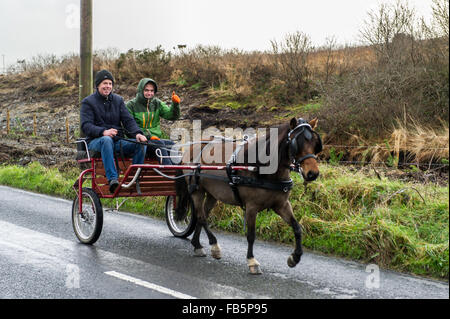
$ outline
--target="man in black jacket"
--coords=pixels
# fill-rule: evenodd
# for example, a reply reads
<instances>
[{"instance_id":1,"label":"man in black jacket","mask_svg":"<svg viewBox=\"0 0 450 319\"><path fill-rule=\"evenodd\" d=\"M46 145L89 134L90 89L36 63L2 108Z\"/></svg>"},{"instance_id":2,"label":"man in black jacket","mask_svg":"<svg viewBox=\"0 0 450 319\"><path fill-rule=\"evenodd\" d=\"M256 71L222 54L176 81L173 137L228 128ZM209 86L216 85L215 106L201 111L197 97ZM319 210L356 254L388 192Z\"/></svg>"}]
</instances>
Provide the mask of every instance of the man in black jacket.
<instances>
[{"instance_id":1,"label":"man in black jacket","mask_svg":"<svg viewBox=\"0 0 450 319\"><path fill-rule=\"evenodd\" d=\"M109 184L109 189L112 194L119 184L118 181L118 174L114 162L114 153L123 152L124 156L133 156L133 164L143 164L147 146L119 139L119 137L124 137L122 125L128 136L135 138L139 142L146 142L147 140L126 108L122 97L111 92L115 81L112 75L108 70L101 70L96 74L95 81L96 91L92 94L81 101L81 128L87 138L88 149L101 152L102 159Z\"/></svg>"}]
</instances>

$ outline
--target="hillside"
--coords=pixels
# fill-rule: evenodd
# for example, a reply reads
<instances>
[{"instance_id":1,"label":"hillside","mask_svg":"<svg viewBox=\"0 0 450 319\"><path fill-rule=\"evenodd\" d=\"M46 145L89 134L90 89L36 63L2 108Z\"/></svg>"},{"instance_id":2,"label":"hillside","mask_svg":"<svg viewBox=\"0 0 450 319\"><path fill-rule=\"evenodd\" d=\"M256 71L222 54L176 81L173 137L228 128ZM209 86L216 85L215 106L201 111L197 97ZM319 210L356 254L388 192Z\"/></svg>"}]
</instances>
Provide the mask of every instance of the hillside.
<instances>
[{"instance_id":1,"label":"hillside","mask_svg":"<svg viewBox=\"0 0 450 319\"><path fill-rule=\"evenodd\" d=\"M356 164L357 169L368 163L379 170L385 168L399 168L422 181L448 181L449 139L448 121L449 105L448 36L426 40L416 40L412 37L399 37L392 39L389 46L337 47L333 44L320 48L292 45L308 39L305 34L299 32L286 36L285 42L273 42L273 52L248 52L201 46L178 52L167 52L160 48L137 50L131 49L123 53L112 50L99 51L94 54L94 71L109 69L116 78L115 92L128 100L135 96L137 84L142 77L151 77L157 80L159 88L157 97L168 103L173 90L181 97L181 120L174 122L162 121L162 129L167 135L175 126L191 129L192 120L201 119L202 128L213 126L220 129L229 128L266 127L288 121L293 117L318 118L320 131L325 147L320 159L333 163ZM75 165L63 163L73 161L75 147L73 143L79 135L79 117L78 94L79 57L75 55L60 56L38 56L7 75L0 75L0 162L25 164L36 160L45 165ZM7 126L9 113L9 133Z\"/></svg>"}]
</instances>

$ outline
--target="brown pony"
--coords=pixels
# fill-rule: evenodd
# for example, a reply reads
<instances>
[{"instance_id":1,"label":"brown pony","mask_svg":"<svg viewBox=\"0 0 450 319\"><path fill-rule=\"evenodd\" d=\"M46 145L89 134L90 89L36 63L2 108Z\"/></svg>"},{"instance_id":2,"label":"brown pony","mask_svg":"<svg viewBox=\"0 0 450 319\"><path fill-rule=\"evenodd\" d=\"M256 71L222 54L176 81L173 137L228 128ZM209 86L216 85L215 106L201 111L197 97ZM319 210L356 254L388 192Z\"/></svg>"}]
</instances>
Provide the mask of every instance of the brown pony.
<instances>
[{"instance_id":1,"label":"brown pony","mask_svg":"<svg viewBox=\"0 0 450 319\"><path fill-rule=\"evenodd\" d=\"M250 273L255 274L261 273L258 261L253 256L253 246L255 238L255 225L257 213L266 209L271 209L293 228L295 239L295 250L289 257L287 261L289 267L294 267L299 263L302 253L301 239L302 235L301 227L295 218L289 200L290 190L293 184L289 174L293 169L301 173L306 182L311 182L319 176L319 170L316 155L322 150L322 144L319 134L313 130L317 127L317 119L312 120L308 123L302 119L293 118L290 122L277 127L278 135L276 140L278 148L276 172L269 174L259 174L260 170L254 171L231 171L232 165L228 171L221 170L204 172L182 178L177 180L177 193L179 197L178 206L175 214L177 219L182 219L186 213L188 201L192 199L197 220L195 231L191 242L194 247L194 256L207 256L199 240L202 227L206 231L211 247L211 255L217 259L221 259L221 252L216 238L208 227L207 220L209 214L218 200L231 205L239 205L244 208L248 242L247 261ZM244 152L246 155L256 144L258 139L255 139L234 153ZM183 158L183 163L191 163L193 159L192 152ZM240 163L235 165L248 165L261 168L260 162L254 163ZM206 150L207 144L201 146L202 150ZM178 174L189 174L188 170ZM237 149L234 141L233 150ZM270 146L270 141L268 144L266 151Z\"/></svg>"}]
</instances>

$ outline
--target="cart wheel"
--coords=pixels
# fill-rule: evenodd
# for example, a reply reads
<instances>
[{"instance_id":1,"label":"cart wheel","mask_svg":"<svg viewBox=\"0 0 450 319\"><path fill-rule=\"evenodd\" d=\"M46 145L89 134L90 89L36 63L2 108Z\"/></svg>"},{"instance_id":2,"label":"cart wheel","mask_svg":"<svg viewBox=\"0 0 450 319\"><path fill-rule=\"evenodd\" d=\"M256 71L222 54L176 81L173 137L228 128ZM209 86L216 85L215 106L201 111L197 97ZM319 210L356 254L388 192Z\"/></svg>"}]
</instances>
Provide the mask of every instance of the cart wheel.
<instances>
[{"instance_id":1,"label":"cart wheel","mask_svg":"<svg viewBox=\"0 0 450 319\"><path fill-rule=\"evenodd\" d=\"M82 213L79 213L79 205L78 196L74 199L72 207L72 223L75 234L81 243L88 244L92 244L96 242L101 234L103 223L103 211L101 203L97 194L90 188L82 188Z\"/></svg>"},{"instance_id":2,"label":"cart wheel","mask_svg":"<svg viewBox=\"0 0 450 319\"><path fill-rule=\"evenodd\" d=\"M165 212L166 220L169 229L175 237L185 238L192 234L195 229L197 219L194 213L194 207L193 202L189 199L188 209L184 216L181 220L177 220L175 213L175 208L174 204L175 196L168 196L166 200L165 208Z\"/></svg>"}]
</instances>

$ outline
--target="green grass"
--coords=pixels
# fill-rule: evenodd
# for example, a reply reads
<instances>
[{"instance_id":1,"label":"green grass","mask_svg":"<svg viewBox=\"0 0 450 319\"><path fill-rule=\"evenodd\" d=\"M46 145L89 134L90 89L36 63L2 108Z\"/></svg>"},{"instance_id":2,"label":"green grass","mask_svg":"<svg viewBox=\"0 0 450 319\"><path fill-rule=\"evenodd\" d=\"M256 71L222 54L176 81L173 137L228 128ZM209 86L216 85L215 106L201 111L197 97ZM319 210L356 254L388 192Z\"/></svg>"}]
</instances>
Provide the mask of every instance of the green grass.
<instances>
[{"instance_id":1,"label":"green grass","mask_svg":"<svg viewBox=\"0 0 450 319\"><path fill-rule=\"evenodd\" d=\"M71 198L74 193L70 188L75 180L77 175L75 171L63 175L57 168L49 169L44 167L37 162L34 162L25 167L17 166L0 166L0 184L50 195L55 195L64 198Z\"/></svg>"},{"instance_id":2,"label":"green grass","mask_svg":"<svg viewBox=\"0 0 450 319\"><path fill-rule=\"evenodd\" d=\"M213 103L212 101L212 103L208 105L211 109L222 109L229 108L235 110L245 108L245 101L243 102L239 102L232 100L231 100L226 97L221 97L219 98L215 98Z\"/></svg>"},{"instance_id":3,"label":"green grass","mask_svg":"<svg viewBox=\"0 0 450 319\"><path fill-rule=\"evenodd\" d=\"M301 108L304 112L308 113L309 112L316 112L321 109L322 104L320 103L311 103L303 105L302 104Z\"/></svg>"},{"instance_id":4,"label":"green grass","mask_svg":"<svg viewBox=\"0 0 450 319\"><path fill-rule=\"evenodd\" d=\"M191 86L190 88L194 90L198 90L202 88L204 85L203 83L199 82L197 83L196 83L192 85Z\"/></svg>"},{"instance_id":5,"label":"green grass","mask_svg":"<svg viewBox=\"0 0 450 319\"><path fill-rule=\"evenodd\" d=\"M318 180L304 187L301 177L296 174L292 174L295 184L290 197L296 218L301 223L303 231L303 243L306 248L367 263L375 263L381 267L442 279L449 279L449 186L441 187L431 184L425 185L368 177L362 174L349 171L345 168L328 165L321 165L321 174ZM13 166L0 166L0 184L57 196L73 200L74 193L71 187L78 175L78 169L62 173L55 169L45 168L37 163L32 163L25 167ZM272 210L265 210L258 215L256 226L257 238L291 244L294 242L293 231ZM236 233L245 234L243 217L243 211L239 208L219 203L210 215L210 223L214 228ZM153 197L128 199L121 209L142 214L164 218L164 198ZM115 200L102 200L103 207L111 207L115 205Z\"/></svg>"}]
</instances>

